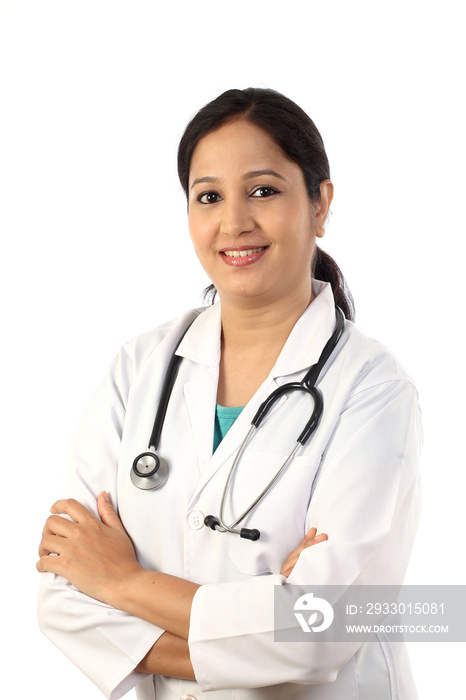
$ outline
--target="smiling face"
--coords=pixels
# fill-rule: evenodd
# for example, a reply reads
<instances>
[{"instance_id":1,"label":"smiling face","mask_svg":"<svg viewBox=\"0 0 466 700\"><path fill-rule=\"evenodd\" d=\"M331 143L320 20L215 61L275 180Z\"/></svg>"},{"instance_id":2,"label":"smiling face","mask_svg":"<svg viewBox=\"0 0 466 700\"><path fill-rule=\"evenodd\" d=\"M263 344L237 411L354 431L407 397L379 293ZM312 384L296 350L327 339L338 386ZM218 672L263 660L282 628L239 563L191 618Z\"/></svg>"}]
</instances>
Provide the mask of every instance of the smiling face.
<instances>
[{"instance_id":1,"label":"smiling face","mask_svg":"<svg viewBox=\"0 0 466 700\"><path fill-rule=\"evenodd\" d=\"M310 203L301 169L297 164L289 160L270 136L260 128L243 119L229 122L201 139L194 150L191 164L188 201L190 234L200 261L217 290L222 302L264 304L293 301L306 298L308 304L311 299L311 275L310 270L316 235L324 235L322 226L330 203L325 192L320 203L315 208Z\"/></svg>"}]
</instances>

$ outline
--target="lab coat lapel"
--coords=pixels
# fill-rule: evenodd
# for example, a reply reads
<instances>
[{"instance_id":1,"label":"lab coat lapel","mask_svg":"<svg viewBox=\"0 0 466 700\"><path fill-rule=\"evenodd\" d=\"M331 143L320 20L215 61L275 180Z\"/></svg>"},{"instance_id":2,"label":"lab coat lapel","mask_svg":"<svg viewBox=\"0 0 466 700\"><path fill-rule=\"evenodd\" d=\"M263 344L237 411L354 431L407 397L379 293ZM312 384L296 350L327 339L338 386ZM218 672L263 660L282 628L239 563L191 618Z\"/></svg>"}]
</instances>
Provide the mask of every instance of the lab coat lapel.
<instances>
[{"instance_id":1,"label":"lab coat lapel","mask_svg":"<svg viewBox=\"0 0 466 700\"><path fill-rule=\"evenodd\" d=\"M284 384L283 378L296 373L303 373L298 377L298 382L307 370L318 361L325 345L333 332L336 321L334 297L329 283L313 280L312 287L315 298L305 311L292 330L277 360L273 373L279 384Z\"/></svg>"},{"instance_id":2,"label":"lab coat lapel","mask_svg":"<svg viewBox=\"0 0 466 700\"><path fill-rule=\"evenodd\" d=\"M190 420L193 441L197 456L200 472L200 479L193 494L192 502L216 472L233 457L247 433L258 407L276 387L290 381L299 381L301 372L317 361L324 346L333 330L335 322L334 303L330 285L319 282L313 282L316 298L297 323L289 337L269 377L259 389L232 426L214 454L212 455L216 398L219 371L221 326L220 305L216 304L203 312L193 325L180 345L178 353L190 360L205 365L193 380L185 384L184 393ZM264 422L287 401L286 395L274 405Z\"/></svg>"},{"instance_id":3,"label":"lab coat lapel","mask_svg":"<svg viewBox=\"0 0 466 700\"><path fill-rule=\"evenodd\" d=\"M218 364L216 369L203 368L196 378L184 386L184 395L188 411L191 430L200 474L202 475L211 459L213 445L216 397L218 381Z\"/></svg>"},{"instance_id":4,"label":"lab coat lapel","mask_svg":"<svg viewBox=\"0 0 466 700\"><path fill-rule=\"evenodd\" d=\"M200 475L204 473L212 455L216 400L220 355L221 319L219 303L203 311L189 330L176 352L183 357L185 362L192 366L194 377L184 384L183 391L188 413L192 440L196 454Z\"/></svg>"}]
</instances>

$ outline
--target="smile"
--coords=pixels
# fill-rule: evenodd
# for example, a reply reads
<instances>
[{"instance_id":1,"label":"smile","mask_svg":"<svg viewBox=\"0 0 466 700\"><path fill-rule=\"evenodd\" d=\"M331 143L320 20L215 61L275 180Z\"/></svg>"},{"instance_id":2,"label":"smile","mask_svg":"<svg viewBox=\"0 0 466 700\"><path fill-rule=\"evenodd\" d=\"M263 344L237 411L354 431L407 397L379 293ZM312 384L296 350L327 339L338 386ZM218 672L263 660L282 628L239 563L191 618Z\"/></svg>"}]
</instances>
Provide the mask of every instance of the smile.
<instances>
[{"instance_id":1,"label":"smile","mask_svg":"<svg viewBox=\"0 0 466 700\"><path fill-rule=\"evenodd\" d=\"M223 251L223 254L229 257L237 258L240 257L247 257L265 250L266 246L245 250L233 250Z\"/></svg>"},{"instance_id":2,"label":"smile","mask_svg":"<svg viewBox=\"0 0 466 700\"><path fill-rule=\"evenodd\" d=\"M253 264L260 260L263 255L265 255L269 248L269 246L259 246L261 247L237 249L231 249L220 251L222 260L229 266L238 268L241 267L245 267Z\"/></svg>"}]
</instances>

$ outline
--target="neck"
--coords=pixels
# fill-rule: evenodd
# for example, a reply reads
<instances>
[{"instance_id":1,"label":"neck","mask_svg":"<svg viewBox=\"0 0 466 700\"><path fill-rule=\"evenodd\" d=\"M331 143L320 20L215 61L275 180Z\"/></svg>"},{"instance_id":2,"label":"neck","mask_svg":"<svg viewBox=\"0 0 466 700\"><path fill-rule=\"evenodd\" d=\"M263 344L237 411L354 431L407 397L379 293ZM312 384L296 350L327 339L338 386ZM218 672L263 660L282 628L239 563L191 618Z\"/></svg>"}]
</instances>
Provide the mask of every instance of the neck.
<instances>
[{"instance_id":1,"label":"neck","mask_svg":"<svg viewBox=\"0 0 466 700\"><path fill-rule=\"evenodd\" d=\"M294 326L313 299L311 286L310 285L291 298L287 298L274 303L262 303L257 300L247 300L233 301L221 299L222 303L222 349L228 348L237 351L243 348L259 350L262 346L267 348L269 352L278 349L277 356Z\"/></svg>"},{"instance_id":2,"label":"neck","mask_svg":"<svg viewBox=\"0 0 466 700\"><path fill-rule=\"evenodd\" d=\"M310 283L306 290L296 294L292 299L288 297L272 304L260 303L258 298L231 302L227 299L222 298L222 341L217 398L217 402L223 406L244 406L266 379L274 365L286 341L294 326L312 300L312 292Z\"/></svg>"}]
</instances>

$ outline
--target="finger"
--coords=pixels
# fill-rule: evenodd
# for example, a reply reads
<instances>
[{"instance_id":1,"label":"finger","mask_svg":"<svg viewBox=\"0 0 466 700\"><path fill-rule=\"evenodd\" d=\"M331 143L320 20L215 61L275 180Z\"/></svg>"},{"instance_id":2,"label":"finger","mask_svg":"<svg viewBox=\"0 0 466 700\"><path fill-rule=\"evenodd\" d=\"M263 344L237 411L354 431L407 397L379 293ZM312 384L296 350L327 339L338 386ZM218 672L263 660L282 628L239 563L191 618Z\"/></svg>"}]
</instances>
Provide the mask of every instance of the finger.
<instances>
[{"instance_id":1,"label":"finger","mask_svg":"<svg viewBox=\"0 0 466 700\"><path fill-rule=\"evenodd\" d=\"M42 534L44 536L52 534L57 535L63 537L69 537L73 529L76 524L73 522L59 515L53 515L48 517L43 529Z\"/></svg>"},{"instance_id":2,"label":"finger","mask_svg":"<svg viewBox=\"0 0 466 700\"><path fill-rule=\"evenodd\" d=\"M36 563L36 568L39 573L43 573L47 571L48 571L47 567L45 563L47 556L46 555L42 555L38 561Z\"/></svg>"},{"instance_id":3,"label":"finger","mask_svg":"<svg viewBox=\"0 0 466 700\"><path fill-rule=\"evenodd\" d=\"M326 540L328 539L327 535L323 533L322 533L312 538L305 538L305 539L302 544L302 549L308 548L309 547Z\"/></svg>"},{"instance_id":4,"label":"finger","mask_svg":"<svg viewBox=\"0 0 466 700\"><path fill-rule=\"evenodd\" d=\"M51 554L60 554L61 546L64 540L62 538L52 535L47 535L42 538L39 547L39 556L42 557L47 556Z\"/></svg>"},{"instance_id":5,"label":"finger","mask_svg":"<svg viewBox=\"0 0 466 700\"><path fill-rule=\"evenodd\" d=\"M303 540L312 539L316 536L317 532L316 528L314 527L312 527L306 534Z\"/></svg>"},{"instance_id":6,"label":"finger","mask_svg":"<svg viewBox=\"0 0 466 700\"><path fill-rule=\"evenodd\" d=\"M293 570L298 558L297 556L295 557L289 556L282 566L280 572L280 574L286 576L284 577L288 577L292 570Z\"/></svg>"},{"instance_id":7,"label":"finger","mask_svg":"<svg viewBox=\"0 0 466 700\"><path fill-rule=\"evenodd\" d=\"M51 554L54 554L54 552L51 552L44 544L42 539L38 550L39 557L42 557L47 556Z\"/></svg>"},{"instance_id":8,"label":"finger","mask_svg":"<svg viewBox=\"0 0 466 700\"><path fill-rule=\"evenodd\" d=\"M312 527L306 534L298 547L290 553L281 568L280 573L287 577L289 576L297 562L302 551L307 548L328 539L328 536L324 533L317 535L317 531L315 527Z\"/></svg>"},{"instance_id":9,"label":"finger","mask_svg":"<svg viewBox=\"0 0 466 700\"><path fill-rule=\"evenodd\" d=\"M322 541L328 540L328 538L327 534L323 533L321 533L315 537L315 541L317 542L317 541L321 542Z\"/></svg>"},{"instance_id":10,"label":"finger","mask_svg":"<svg viewBox=\"0 0 466 700\"><path fill-rule=\"evenodd\" d=\"M59 556L47 555L42 555L36 563L36 567L37 571L41 573L48 572L60 575L63 575L64 571L64 565L63 558Z\"/></svg>"},{"instance_id":11,"label":"finger","mask_svg":"<svg viewBox=\"0 0 466 700\"><path fill-rule=\"evenodd\" d=\"M102 521L106 525L111 528L122 532L126 532L117 514L110 501L110 499L106 491L102 491L99 495L97 503L98 511Z\"/></svg>"},{"instance_id":12,"label":"finger","mask_svg":"<svg viewBox=\"0 0 466 700\"><path fill-rule=\"evenodd\" d=\"M71 537L74 527L75 529L77 524L61 516L52 515L47 520L42 532L42 539L39 546L39 556L44 556L50 553L57 553L58 541ZM53 546L44 544L45 538Z\"/></svg>"},{"instance_id":13,"label":"finger","mask_svg":"<svg viewBox=\"0 0 466 700\"><path fill-rule=\"evenodd\" d=\"M54 504L51 509L51 513L59 515L67 515L76 523L82 522L86 520L90 517L95 518L94 514L90 512L87 508L74 499L61 499Z\"/></svg>"}]
</instances>

